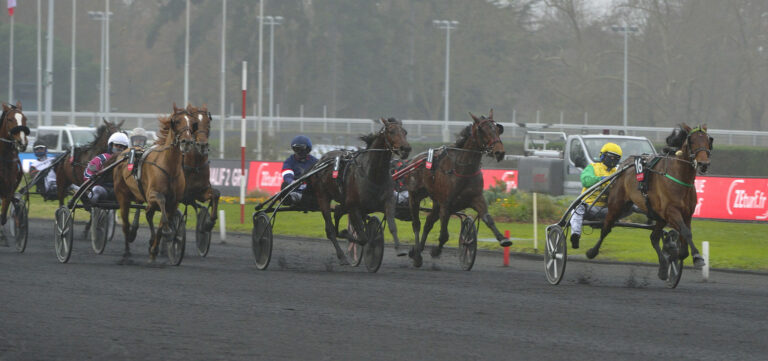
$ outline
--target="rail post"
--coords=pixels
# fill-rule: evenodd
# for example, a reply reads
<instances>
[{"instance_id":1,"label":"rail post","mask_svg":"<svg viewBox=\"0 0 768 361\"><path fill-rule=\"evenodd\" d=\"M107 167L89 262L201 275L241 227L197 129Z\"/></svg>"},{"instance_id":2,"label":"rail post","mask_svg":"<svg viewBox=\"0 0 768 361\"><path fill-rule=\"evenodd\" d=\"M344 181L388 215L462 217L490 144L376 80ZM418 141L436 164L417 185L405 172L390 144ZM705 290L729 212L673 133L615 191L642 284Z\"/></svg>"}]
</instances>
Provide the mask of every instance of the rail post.
<instances>
[{"instance_id":1,"label":"rail post","mask_svg":"<svg viewBox=\"0 0 768 361\"><path fill-rule=\"evenodd\" d=\"M538 252L537 239L538 239L537 226L537 193L533 191L533 200L532 198L533 206L533 247L536 253Z\"/></svg>"},{"instance_id":2,"label":"rail post","mask_svg":"<svg viewBox=\"0 0 768 361\"><path fill-rule=\"evenodd\" d=\"M220 236L220 244L224 244L226 240L226 220L225 216L226 214L224 210L219 210L219 216Z\"/></svg>"},{"instance_id":3,"label":"rail post","mask_svg":"<svg viewBox=\"0 0 768 361\"><path fill-rule=\"evenodd\" d=\"M705 263L705 264L702 268L702 276L704 281L707 282L709 278L710 265L709 252L709 243L708 241L704 241L703 243L702 241L702 248L703 256Z\"/></svg>"}]
</instances>

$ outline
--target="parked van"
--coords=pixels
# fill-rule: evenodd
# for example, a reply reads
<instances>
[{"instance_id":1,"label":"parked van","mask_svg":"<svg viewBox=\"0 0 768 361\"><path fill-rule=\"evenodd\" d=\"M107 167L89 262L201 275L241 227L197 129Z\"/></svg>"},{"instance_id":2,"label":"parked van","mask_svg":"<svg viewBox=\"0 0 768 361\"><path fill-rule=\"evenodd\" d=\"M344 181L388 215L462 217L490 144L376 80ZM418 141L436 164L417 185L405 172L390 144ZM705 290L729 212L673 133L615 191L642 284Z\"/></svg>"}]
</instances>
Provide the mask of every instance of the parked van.
<instances>
[{"instance_id":1,"label":"parked van","mask_svg":"<svg viewBox=\"0 0 768 361\"><path fill-rule=\"evenodd\" d=\"M32 130L36 143L41 143L47 145L49 153L60 153L70 148L82 146L93 141L96 134L96 128L88 127L84 127L73 125L66 125L62 126L40 126Z\"/></svg>"}]
</instances>

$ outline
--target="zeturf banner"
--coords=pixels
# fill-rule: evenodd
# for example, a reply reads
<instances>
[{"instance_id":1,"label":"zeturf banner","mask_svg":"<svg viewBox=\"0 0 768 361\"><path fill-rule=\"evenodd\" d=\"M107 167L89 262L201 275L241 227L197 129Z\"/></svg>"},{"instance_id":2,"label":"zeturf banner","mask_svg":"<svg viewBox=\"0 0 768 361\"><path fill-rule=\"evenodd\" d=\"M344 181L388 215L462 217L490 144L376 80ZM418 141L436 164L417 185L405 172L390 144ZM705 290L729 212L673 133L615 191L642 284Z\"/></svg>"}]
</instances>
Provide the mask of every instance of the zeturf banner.
<instances>
[{"instance_id":1,"label":"zeturf banner","mask_svg":"<svg viewBox=\"0 0 768 361\"><path fill-rule=\"evenodd\" d=\"M768 197L768 179L762 178L705 177L697 177L695 184L698 201L693 217L698 218L749 221L768 221L768 205L766 201Z\"/></svg>"}]
</instances>

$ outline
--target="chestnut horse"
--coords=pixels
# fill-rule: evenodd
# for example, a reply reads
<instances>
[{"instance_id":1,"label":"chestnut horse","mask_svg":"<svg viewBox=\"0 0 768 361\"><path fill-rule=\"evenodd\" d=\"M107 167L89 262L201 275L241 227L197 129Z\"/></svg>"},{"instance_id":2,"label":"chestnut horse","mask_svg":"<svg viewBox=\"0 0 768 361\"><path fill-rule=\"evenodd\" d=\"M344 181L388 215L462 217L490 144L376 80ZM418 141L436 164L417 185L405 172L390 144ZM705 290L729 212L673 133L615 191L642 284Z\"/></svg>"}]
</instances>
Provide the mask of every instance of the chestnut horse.
<instances>
[{"instance_id":1,"label":"chestnut horse","mask_svg":"<svg viewBox=\"0 0 768 361\"><path fill-rule=\"evenodd\" d=\"M6 225L7 217L7 212L15 192L19 185L23 176L23 172L19 158L19 153L25 151L28 143L27 137L31 131L27 126L27 119L22 110L21 102L17 102L16 105L8 105L3 102L2 105L3 110L0 116L0 195L2 202L0 213L0 226Z\"/></svg>"},{"instance_id":2,"label":"chestnut horse","mask_svg":"<svg viewBox=\"0 0 768 361\"><path fill-rule=\"evenodd\" d=\"M363 245L368 242L363 223L363 216L373 212L384 211L386 221L395 243L395 247L400 248L394 216L395 208L394 184L390 174L390 162L393 152L405 160L412 149L406 138L407 133L402 126L402 122L392 118L387 119L381 118L382 128L378 132L365 135L360 138L367 144L365 149L353 152L346 158L343 170L339 169L339 180L333 176L334 171L333 167L329 167L309 177L307 191L313 194L324 217L326 235L333 245L341 264L345 265L349 264L344 253L338 244L336 230L332 221L330 202L334 199L348 214L349 219L358 236L356 241ZM332 161L337 156L344 157L345 151L336 151L327 152L316 164Z\"/></svg>"},{"instance_id":3,"label":"chestnut horse","mask_svg":"<svg viewBox=\"0 0 768 361\"><path fill-rule=\"evenodd\" d=\"M122 262L126 261L131 257L129 245L135 237L135 233L131 234L129 215L131 202L146 203L146 218L151 230L150 251L150 262L154 262L160 248L161 232L155 232L153 218L155 211L160 210L162 215L158 227L165 234L170 233L169 220L169 213L173 214L184 194L185 186L185 179L182 167L182 156L188 152L193 147L192 124L195 118L183 108L177 108L174 102L172 116L165 118L159 118L159 129L167 134L163 143L157 143L151 148L146 151L144 159L138 166L141 176L138 181L134 176L133 171L129 170L126 162L117 165L113 172L115 194L120 207L120 213L122 221L122 229L125 236L125 251Z\"/></svg>"},{"instance_id":4,"label":"chestnut horse","mask_svg":"<svg viewBox=\"0 0 768 361\"><path fill-rule=\"evenodd\" d=\"M57 195L60 206L64 205L64 201L68 194L70 186L73 184L79 186L84 182L84 171L90 161L98 155L107 152L107 142L110 136L119 131L125 120L115 123L103 119L103 124L97 128L95 139L88 144L69 150L71 156L69 161L63 161L54 167L54 171L56 175L57 191Z\"/></svg>"},{"instance_id":5,"label":"chestnut horse","mask_svg":"<svg viewBox=\"0 0 768 361\"><path fill-rule=\"evenodd\" d=\"M492 231L502 246L508 246L512 243L500 233L488 211L488 206L483 194L483 179L481 171L481 161L483 155L493 156L498 162L504 158L505 152L500 136L503 132L503 126L493 121L493 110L491 109L488 116L477 117L469 112L474 122L463 129L454 145L434 150L432 169L426 169L427 152L417 155L411 162L424 162L426 166L419 166L412 172L406 176L405 185L409 192L409 203L411 211L412 225L416 244L409 254L415 267L420 267L422 263L421 253L424 249L427 236L439 217L441 224L438 246L431 251L432 257L438 257L449 237L447 226L450 216L456 212L470 207L477 211L479 217ZM433 207L426 219L420 241L419 232L421 223L419 217L421 200L429 196L433 202Z\"/></svg>"},{"instance_id":6,"label":"chestnut horse","mask_svg":"<svg viewBox=\"0 0 768 361\"><path fill-rule=\"evenodd\" d=\"M705 173L708 169L713 142L713 138L707 134L706 125L694 128L682 123L667 140L667 144L679 150L668 156L658 156L659 160L647 170L647 200L640 191L634 172L630 170L625 171L617 177L608 192L607 207L608 211L601 230L600 238L593 248L587 251L588 258L594 258L599 252L601 244L621 215L629 213L633 204L637 205L642 211L656 222L650 237L652 245L658 256L660 265L659 276L662 280L667 280L667 258L663 256L658 242L662 237L664 227L668 225L680 234L682 246L678 254L680 260L687 259L689 246L695 267L704 267L705 262L692 240L691 219L697 204L697 198L694 183L697 173ZM665 244L665 249L675 250L675 246Z\"/></svg>"},{"instance_id":7,"label":"chestnut horse","mask_svg":"<svg viewBox=\"0 0 768 361\"><path fill-rule=\"evenodd\" d=\"M210 183L210 163L208 158L209 150L209 144L208 139L210 132L212 117L205 104L199 108L189 105L187 107L187 112L195 118L195 122L192 127L195 144L194 150L184 154L183 161L183 167L186 183L186 189L182 202L185 204L195 205L195 200L202 202L209 202L209 208L210 218L207 224L202 225L204 230L209 231L213 228L217 219L218 215L217 209L220 196L220 192L212 187Z\"/></svg>"}]
</instances>

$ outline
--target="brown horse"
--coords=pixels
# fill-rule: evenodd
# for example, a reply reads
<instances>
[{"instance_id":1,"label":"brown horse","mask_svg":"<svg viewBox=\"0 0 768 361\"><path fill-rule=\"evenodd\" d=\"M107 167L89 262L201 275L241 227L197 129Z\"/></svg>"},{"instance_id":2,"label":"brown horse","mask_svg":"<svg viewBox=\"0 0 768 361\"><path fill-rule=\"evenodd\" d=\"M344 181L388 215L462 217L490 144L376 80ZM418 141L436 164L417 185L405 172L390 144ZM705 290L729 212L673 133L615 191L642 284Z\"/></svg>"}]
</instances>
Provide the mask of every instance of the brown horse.
<instances>
[{"instance_id":1,"label":"brown horse","mask_svg":"<svg viewBox=\"0 0 768 361\"><path fill-rule=\"evenodd\" d=\"M19 153L25 151L28 143L27 138L31 130L27 127L27 119L22 110L21 102L17 102L16 105L8 105L3 102L2 105L3 110L0 116L0 197L2 200L0 212L0 226L5 225L7 218L7 212L15 192L19 185L23 176L23 172L19 158Z\"/></svg>"},{"instance_id":2,"label":"brown horse","mask_svg":"<svg viewBox=\"0 0 768 361\"><path fill-rule=\"evenodd\" d=\"M683 246L678 255L680 260L687 259L689 246L695 267L704 266L705 262L692 240L691 221L697 202L697 198L694 183L697 172L704 173L708 170L713 142L713 138L707 134L707 125L694 128L682 123L667 140L668 144L678 149L673 155L660 156L658 162L648 169L647 178L647 200L640 191L634 172L628 170L619 175L608 192L607 214L602 227L600 238L593 248L587 251L588 258L594 258L599 252L601 244L621 216L629 213L633 204L637 205L643 212L656 222L650 237L652 245L657 253L660 265L659 276L662 280L667 280L667 258L663 256L658 242L662 237L664 227L668 225L680 234ZM674 246L665 244L665 248L675 251Z\"/></svg>"},{"instance_id":3,"label":"brown horse","mask_svg":"<svg viewBox=\"0 0 768 361\"><path fill-rule=\"evenodd\" d=\"M71 156L69 161L63 161L56 165L54 169L57 181L57 196L59 201L59 205L62 206L72 184L79 186L84 182L84 171L90 161L99 154L107 152L107 141L112 134L119 132L125 120L115 123L103 119L103 125L98 127L93 141L86 145L69 150Z\"/></svg>"},{"instance_id":4,"label":"brown horse","mask_svg":"<svg viewBox=\"0 0 768 361\"><path fill-rule=\"evenodd\" d=\"M169 220L169 213L175 212L179 201L183 198L185 187L185 179L182 167L182 157L193 147L192 124L195 118L183 108L177 108L174 102L172 115L167 118L159 118L160 130L167 134L163 143L158 143L147 151L145 158L138 166L141 178L137 181L133 173L124 162L116 166L113 172L115 194L120 207L123 232L125 236L125 251L122 262L126 262L131 255L129 245L135 237L135 233L131 234L129 216L131 202L146 203L146 218L151 230L150 251L150 262L154 261L158 252L161 239L161 232L155 232L153 218L155 211L160 210L162 215L158 228L165 234L170 233Z\"/></svg>"},{"instance_id":5,"label":"brown horse","mask_svg":"<svg viewBox=\"0 0 768 361\"><path fill-rule=\"evenodd\" d=\"M195 118L195 122L192 127L195 143L194 150L185 154L183 158L183 167L186 183L186 188L182 203L186 204L195 205L195 200L202 202L209 202L210 219L207 224L202 225L206 231L210 231L215 224L218 214L217 210L220 196L220 192L212 187L210 183L210 163L208 159L209 149L209 144L208 139L210 132L212 117L205 104L199 108L189 105L187 107L187 112Z\"/></svg>"},{"instance_id":6,"label":"brown horse","mask_svg":"<svg viewBox=\"0 0 768 361\"><path fill-rule=\"evenodd\" d=\"M394 118L385 119L381 118L382 127L380 131L360 137L366 144L366 148L352 153L346 159L344 167L338 174L340 179L333 178L333 167L329 167L309 177L307 191L314 195L325 220L325 231L328 238L332 242L341 264L349 264L342 249L338 246L336 230L332 221L330 202L334 199L348 214L349 219L358 236L356 241L363 245L368 242L367 235L364 231L363 216L373 212L384 211L389 230L393 236L396 248L400 247L394 218L395 210L394 184L390 175L390 161L393 153L403 158L407 158L411 148L406 138L407 133L400 122ZM316 164L321 164L339 156L344 157L345 151L331 151L324 155Z\"/></svg>"},{"instance_id":7,"label":"brown horse","mask_svg":"<svg viewBox=\"0 0 768 361\"><path fill-rule=\"evenodd\" d=\"M493 156L498 162L504 158L505 152L500 136L504 128L493 120L493 110L491 109L488 116L477 117L470 112L473 122L461 131L454 146L436 149L431 170L422 165L406 176L405 183L409 193L409 203L411 211L412 225L416 244L409 254L415 267L420 267L422 263L421 253L424 249L427 236L439 217L441 224L438 246L431 251L432 257L438 257L449 236L447 227L450 216L456 212L470 207L477 211L479 217L492 231L502 246L508 246L512 243L500 233L488 211L487 202L483 196L483 178L481 172L481 161L483 155ZM428 196L433 200L433 207L426 219L420 241L419 236L420 225L419 214L421 201ZM413 158L411 162L426 162L427 153L422 153Z\"/></svg>"}]
</instances>

